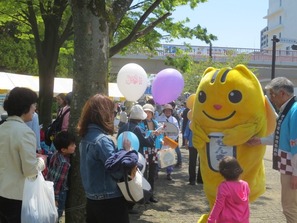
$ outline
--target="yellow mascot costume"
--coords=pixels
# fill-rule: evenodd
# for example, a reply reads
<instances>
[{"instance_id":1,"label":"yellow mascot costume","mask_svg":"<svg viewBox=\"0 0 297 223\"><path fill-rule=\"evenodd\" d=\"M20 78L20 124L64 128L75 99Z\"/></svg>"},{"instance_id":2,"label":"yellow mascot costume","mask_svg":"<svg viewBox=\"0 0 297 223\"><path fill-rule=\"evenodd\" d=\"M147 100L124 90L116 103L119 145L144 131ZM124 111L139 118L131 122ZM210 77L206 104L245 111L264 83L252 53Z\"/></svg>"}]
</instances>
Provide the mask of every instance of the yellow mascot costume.
<instances>
[{"instance_id":1,"label":"yellow mascot costume","mask_svg":"<svg viewBox=\"0 0 297 223\"><path fill-rule=\"evenodd\" d=\"M231 155L237 158L244 171L241 178L249 183L251 191L249 199L253 201L265 192L265 172L263 160L266 147L262 145L250 147L246 143L252 136L264 137L269 135L274 131L276 119L275 113L268 100L264 95L260 84L257 78L248 68L243 65L237 65L234 69L228 68L216 69L211 67L206 69L196 92L189 115L191 122L190 127L193 132L193 142L194 146L198 151L200 158L200 166L204 185L204 190L211 209L214 204L218 185L224 180L218 171L218 163L223 156L227 155ZM208 214L204 214L198 221L200 223L207 222Z\"/></svg>"}]
</instances>

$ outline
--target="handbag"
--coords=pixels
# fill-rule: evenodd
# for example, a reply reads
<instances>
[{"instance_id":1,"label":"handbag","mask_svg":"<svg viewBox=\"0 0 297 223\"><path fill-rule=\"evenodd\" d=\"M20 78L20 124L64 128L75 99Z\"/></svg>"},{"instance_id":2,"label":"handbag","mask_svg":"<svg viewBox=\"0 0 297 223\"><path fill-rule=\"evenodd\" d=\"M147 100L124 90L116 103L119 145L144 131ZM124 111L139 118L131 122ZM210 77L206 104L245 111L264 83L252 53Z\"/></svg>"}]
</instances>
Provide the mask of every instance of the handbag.
<instances>
[{"instance_id":1,"label":"handbag","mask_svg":"<svg viewBox=\"0 0 297 223\"><path fill-rule=\"evenodd\" d=\"M160 168L165 168L169 166L175 165L177 163L176 154L175 150L171 148L166 148L162 149L157 152L158 164Z\"/></svg>"},{"instance_id":2,"label":"handbag","mask_svg":"<svg viewBox=\"0 0 297 223\"><path fill-rule=\"evenodd\" d=\"M124 181L122 182L118 182L117 184L126 200L133 203L145 203L149 200L152 195L151 186L149 183L143 176L139 169L137 168L136 172L134 177L129 176L127 172L125 172L124 177Z\"/></svg>"},{"instance_id":3,"label":"handbag","mask_svg":"<svg viewBox=\"0 0 297 223\"><path fill-rule=\"evenodd\" d=\"M57 208L55 204L54 191L53 182L49 181L45 181L45 180L40 170L36 179L32 181L32 180L26 178L24 184L23 197L21 215L21 223L56 223L58 219L58 215Z\"/></svg>"}]
</instances>

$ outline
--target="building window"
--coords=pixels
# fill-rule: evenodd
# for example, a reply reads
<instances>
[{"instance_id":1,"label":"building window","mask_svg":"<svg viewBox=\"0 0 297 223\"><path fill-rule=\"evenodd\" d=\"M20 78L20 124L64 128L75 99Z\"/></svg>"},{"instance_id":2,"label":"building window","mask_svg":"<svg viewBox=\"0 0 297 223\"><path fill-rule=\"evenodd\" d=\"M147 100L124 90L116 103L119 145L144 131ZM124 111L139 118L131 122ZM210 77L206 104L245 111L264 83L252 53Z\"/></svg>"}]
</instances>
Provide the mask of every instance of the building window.
<instances>
[{"instance_id":1,"label":"building window","mask_svg":"<svg viewBox=\"0 0 297 223\"><path fill-rule=\"evenodd\" d=\"M279 16L279 24L282 24L282 18L283 17Z\"/></svg>"},{"instance_id":2,"label":"building window","mask_svg":"<svg viewBox=\"0 0 297 223\"><path fill-rule=\"evenodd\" d=\"M278 37L279 35L279 40L281 37L281 33L279 33Z\"/></svg>"},{"instance_id":3,"label":"building window","mask_svg":"<svg viewBox=\"0 0 297 223\"><path fill-rule=\"evenodd\" d=\"M282 0L280 0L280 3L279 5L281 8L282 4Z\"/></svg>"}]
</instances>

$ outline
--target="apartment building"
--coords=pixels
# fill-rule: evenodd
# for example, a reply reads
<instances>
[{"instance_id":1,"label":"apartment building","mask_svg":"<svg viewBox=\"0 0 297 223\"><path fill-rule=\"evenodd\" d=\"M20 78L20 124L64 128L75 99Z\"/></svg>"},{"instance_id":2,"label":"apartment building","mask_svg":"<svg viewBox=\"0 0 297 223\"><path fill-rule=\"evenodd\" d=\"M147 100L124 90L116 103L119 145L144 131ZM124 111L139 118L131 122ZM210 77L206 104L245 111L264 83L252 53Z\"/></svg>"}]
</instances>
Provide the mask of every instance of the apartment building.
<instances>
[{"instance_id":1,"label":"apartment building","mask_svg":"<svg viewBox=\"0 0 297 223\"><path fill-rule=\"evenodd\" d=\"M297 12L296 14L297 6L297 0L269 0L269 7L267 11L267 15L263 18L267 20L267 26L261 30L261 49L266 50L272 50L273 41L272 41L274 34L279 41L277 42L276 47L277 50L283 50L290 51L293 44L297 44L297 31L296 27L297 19Z\"/></svg>"}]
</instances>

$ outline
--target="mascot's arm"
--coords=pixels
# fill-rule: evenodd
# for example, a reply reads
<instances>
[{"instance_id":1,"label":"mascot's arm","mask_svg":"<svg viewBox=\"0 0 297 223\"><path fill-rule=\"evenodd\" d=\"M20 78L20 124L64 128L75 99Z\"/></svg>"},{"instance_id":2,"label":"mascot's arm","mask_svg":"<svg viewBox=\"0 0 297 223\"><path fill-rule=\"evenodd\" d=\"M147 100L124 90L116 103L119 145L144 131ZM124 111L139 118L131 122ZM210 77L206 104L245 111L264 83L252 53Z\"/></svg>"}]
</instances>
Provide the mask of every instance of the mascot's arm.
<instances>
[{"instance_id":1,"label":"mascot's arm","mask_svg":"<svg viewBox=\"0 0 297 223\"><path fill-rule=\"evenodd\" d=\"M253 123L246 123L248 124L239 125L231 129L226 129L228 130L223 131L224 136L223 141L224 144L227 145L233 146L240 145L245 143L258 132L256 128L260 125L259 124Z\"/></svg>"},{"instance_id":2,"label":"mascot's arm","mask_svg":"<svg viewBox=\"0 0 297 223\"><path fill-rule=\"evenodd\" d=\"M210 141L209 138L202 128L201 128L199 124L191 122L190 125L190 127L193 133L193 137L192 139L194 147L198 149L202 149L205 145L205 143Z\"/></svg>"}]
</instances>

